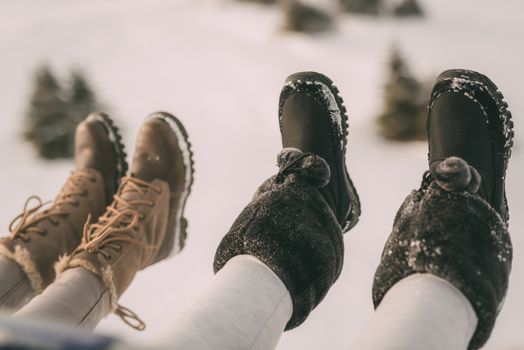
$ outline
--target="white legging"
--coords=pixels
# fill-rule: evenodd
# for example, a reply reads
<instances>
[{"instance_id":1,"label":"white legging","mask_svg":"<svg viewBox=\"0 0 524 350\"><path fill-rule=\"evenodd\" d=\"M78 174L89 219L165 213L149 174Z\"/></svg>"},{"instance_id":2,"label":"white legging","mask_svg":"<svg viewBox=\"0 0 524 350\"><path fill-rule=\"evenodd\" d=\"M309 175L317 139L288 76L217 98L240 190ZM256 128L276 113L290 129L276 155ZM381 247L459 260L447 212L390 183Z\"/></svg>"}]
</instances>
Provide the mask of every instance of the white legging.
<instances>
[{"instance_id":1,"label":"white legging","mask_svg":"<svg viewBox=\"0 0 524 350\"><path fill-rule=\"evenodd\" d=\"M173 324L170 333L148 348L168 348L201 350L214 349L275 349L292 312L292 302L289 293L280 279L265 265L255 258L243 254L232 259L215 275L205 292L195 300L190 308ZM477 319L469 302L459 291L448 282L428 274L418 274L404 279L391 288L352 348L356 350L431 349L465 350L476 327ZM110 312L107 291L98 278L82 268L75 268L65 272L41 294L37 296L14 316L23 317L55 319L64 324L93 329L104 315ZM9 301L12 308L15 299L23 303L29 292L25 291L24 298L16 298L16 286L28 286L21 281L19 272L0 276L0 301ZM0 272L3 264L8 264L0 258ZM10 268L17 268L17 264L11 264ZM12 281L7 280L6 276L12 276Z\"/></svg>"},{"instance_id":2,"label":"white legging","mask_svg":"<svg viewBox=\"0 0 524 350\"><path fill-rule=\"evenodd\" d=\"M359 336L352 349L357 350L459 350L466 350L470 340L476 328L477 322L477 317L470 303L462 293L447 281L429 274L416 274L407 277L396 284L389 290L364 330Z\"/></svg>"}]
</instances>

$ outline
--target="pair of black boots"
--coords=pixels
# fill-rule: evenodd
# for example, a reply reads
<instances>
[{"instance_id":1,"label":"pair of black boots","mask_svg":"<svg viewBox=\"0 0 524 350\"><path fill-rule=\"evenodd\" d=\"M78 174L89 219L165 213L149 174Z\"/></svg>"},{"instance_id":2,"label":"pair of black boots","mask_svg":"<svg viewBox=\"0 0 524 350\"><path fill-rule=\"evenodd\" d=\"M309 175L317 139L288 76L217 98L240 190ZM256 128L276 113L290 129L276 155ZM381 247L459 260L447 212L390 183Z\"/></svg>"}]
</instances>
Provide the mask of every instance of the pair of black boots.
<instances>
[{"instance_id":1,"label":"pair of black boots","mask_svg":"<svg viewBox=\"0 0 524 350\"><path fill-rule=\"evenodd\" d=\"M513 138L511 115L498 88L486 77L473 71L449 70L438 77L430 99L428 122L429 152L429 170L424 173L421 187L407 197L396 216L393 228L374 279L373 300L376 308L386 293L396 282L414 273L430 273L446 280L462 291L476 311L479 321L469 348L480 348L489 337L506 292L512 257L512 247L507 229L508 209L505 194L504 181ZM214 267L216 273L235 255L252 254L270 267L282 280L293 298L293 314L285 329L291 329L301 324L324 297L342 271L344 246L342 235L357 223L360 213L359 198L347 171L345 160L348 121L345 107L336 87L330 79L318 73L304 72L289 76L280 96L279 117L284 148L278 156L279 173L263 183L222 241L216 253Z\"/></svg>"}]
</instances>

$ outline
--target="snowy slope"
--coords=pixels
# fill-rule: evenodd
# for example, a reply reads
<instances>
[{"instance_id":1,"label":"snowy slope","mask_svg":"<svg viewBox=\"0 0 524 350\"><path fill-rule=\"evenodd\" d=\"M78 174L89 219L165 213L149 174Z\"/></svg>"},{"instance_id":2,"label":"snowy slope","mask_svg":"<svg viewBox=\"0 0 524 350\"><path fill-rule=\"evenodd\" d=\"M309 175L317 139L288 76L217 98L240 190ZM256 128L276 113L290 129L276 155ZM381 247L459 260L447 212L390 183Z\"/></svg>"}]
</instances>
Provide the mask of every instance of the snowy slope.
<instances>
[{"instance_id":1,"label":"snowy slope","mask_svg":"<svg viewBox=\"0 0 524 350\"><path fill-rule=\"evenodd\" d=\"M424 2L430 15L427 20L403 21L346 16L340 17L337 32L314 37L278 33L280 17L277 10L227 2L187 0L111 1L93 0L88 2L21 0L14 2L0 1L0 164L4 165L0 178L0 192L6 200L0 203L0 224L3 229L19 211L28 195L39 194L44 198L52 198L73 166L70 162L44 163L35 159L31 150L19 140L20 126L30 89L31 75L37 64L47 61L63 76L71 65L86 68L98 91L122 126L125 140L132 151L136 131L147 114L157 110L167 110L179 116L185 123L194 147L196 166L196 182L186 210L190 225L188 246L181 255L141 272L120 302L144 318L149 328L138 334L112 315L100 324L97 332L119 334L138 342L152 340L161 334L173 316L189 305L194 297L212 278L212 261L215 247L260 182L275 171L275 157L280 147L277 119L277 99L284 78L297 70L318 70L334 78L350 110L349 168L364 205L360 224L346 236L346 260L342 275L326 299L301 327L284 335L278 349L347 349L372 313L370 290L374 271L397 209L407 192L418 185L426 163L426 146L423 142L404 145L385 143L376 136L373 117L381 108L381 86L391 42L398 41L418 74L434 76L447 67L467 67L485 72L501 87L514 113L517 137L508 177L511 224L516 255L508 299L487 349L524 349L521 314L524 310L524 243L521 233L524 229L524 188L518 181L523 178L524 156L522 150L521 117L524 113L524 100L520 98L524 52L521 37L524 27L520 17L524 6L521 0L490 1L486 0L428 0Z\"/></svg>"}]
</instances>

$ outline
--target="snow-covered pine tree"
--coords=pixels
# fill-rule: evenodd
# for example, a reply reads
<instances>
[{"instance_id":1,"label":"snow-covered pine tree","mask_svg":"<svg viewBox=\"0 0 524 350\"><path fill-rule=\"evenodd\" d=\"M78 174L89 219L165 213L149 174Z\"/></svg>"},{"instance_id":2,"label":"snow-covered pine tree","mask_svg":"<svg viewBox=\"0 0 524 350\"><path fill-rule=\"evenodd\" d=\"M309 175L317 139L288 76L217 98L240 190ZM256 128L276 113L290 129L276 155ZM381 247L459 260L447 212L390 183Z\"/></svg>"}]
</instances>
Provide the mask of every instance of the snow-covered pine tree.
<instances>
[{"instance_id":1,"label":"snow-covered pine tree","mask_svg":"<svg viewBox=\"0 0 524 350\"><path fill-rule=\"evenodd\" d=\"M48 66L42 66L37 70L34 80L34 86L25 120L24 131L24 135L27 140L31 142L41 157L48 159L71 157L73 153L74 123L70 118L68 112L68 105L64 98L64 94L60 85Z\"/></svg>"},{"instance_id":2,"label":"snow-covered pine tree","mask_svg":"<svg viewBox=\"0 0 524 350\"><path fill-rule=\"evenodd\" d=\"M384 87L384 111L378 116L379 132L384 138L392 140L403 141L421 140L426 138L426 113L427 99L425 86L414 77L409 70L406 63L400 53L398 48L394 47L392 51L389 64L389 71L387 81Z\"/></svg>"},{"instance_id":3,"label":"snow-covered pine tree","mask_svg":"<svg viewBox=\"0 0 524 350\"><path fill-rule=\"evenodd\" d=\"M102 109L100 104L84 73L78 69L71 72L70 83L68 98L69 112L72 120L76 125L89 114Z\"/></svg>"},{"instance_id":4,"label":"snow-covered pine tree","mask_svg":"<svg viewBox=\"0 0 524 350\"><path fill-rule=\"evenodd\" d=\"M376 15L380 12L382 5L383 0L338 0L341 7L344 11L354 13L361 14Z\"/></svg>"}]
</instances>

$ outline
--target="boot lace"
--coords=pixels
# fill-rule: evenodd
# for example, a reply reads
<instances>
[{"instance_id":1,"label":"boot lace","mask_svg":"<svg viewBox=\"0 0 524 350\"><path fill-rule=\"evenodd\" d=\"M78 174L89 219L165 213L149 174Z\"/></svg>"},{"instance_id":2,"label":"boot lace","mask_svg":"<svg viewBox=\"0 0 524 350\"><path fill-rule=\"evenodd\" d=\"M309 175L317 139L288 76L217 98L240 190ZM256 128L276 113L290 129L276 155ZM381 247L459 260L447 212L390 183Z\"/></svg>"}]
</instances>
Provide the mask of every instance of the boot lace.
<instances>
[{"instance_id":1,"label":"boot lace","mask_svg":"<svg viewBox=\"0 0 524 350\"><path fill-rule=\"evenodd\" d=\"M82 196L87 194L86 190L82 188L82 183L87 179L93 182L97 179L93 175L86 171L74 171L68 179L62 191L50 207L40 212L37 212L52 201L43 202L41 198L37 196L30 196L26 201L23 208L22 213L15 217L9 225L10 237L12 239L18 238L27 243L30 239L29 235L34 234L44 235L47 234L47 230L36 225L43 220L48 219L55 226L59 224L57 217L66 217L70 214L64 210L64 205L69 204L75 207L79 205L78 196ZM36 205L30 206L32 201L36 201Z\"/></svg>"},{"instance_id":2,"label":"boot lace","mask_svg":"<svg viewBox=\"0 0 524 350\"><path fill-rule=\"evenodd\" d=\"M150 244L134 237L137 234L139 221L143 220L145 215L135 208L139 205L155 206L153 201L140 199L150 188L160 194L160 189L149 183L134 177L127 176L122 178L122 184L118 193L114 195L114 201L96 223L91 223L90 216L84 226L82 245L80 248L92 253L99 254L106 260L110 260L113 258L108 250L121 251L122 248L121 243L126 243L137 244L146 249L157 249L159 245ZM118 303L115 312L124 322L133 328L140 330L145 329L145 324L134 312ZM123 197L134 194L138 194L136 199L127 199Z\"/></svg>"}]
</instances>

